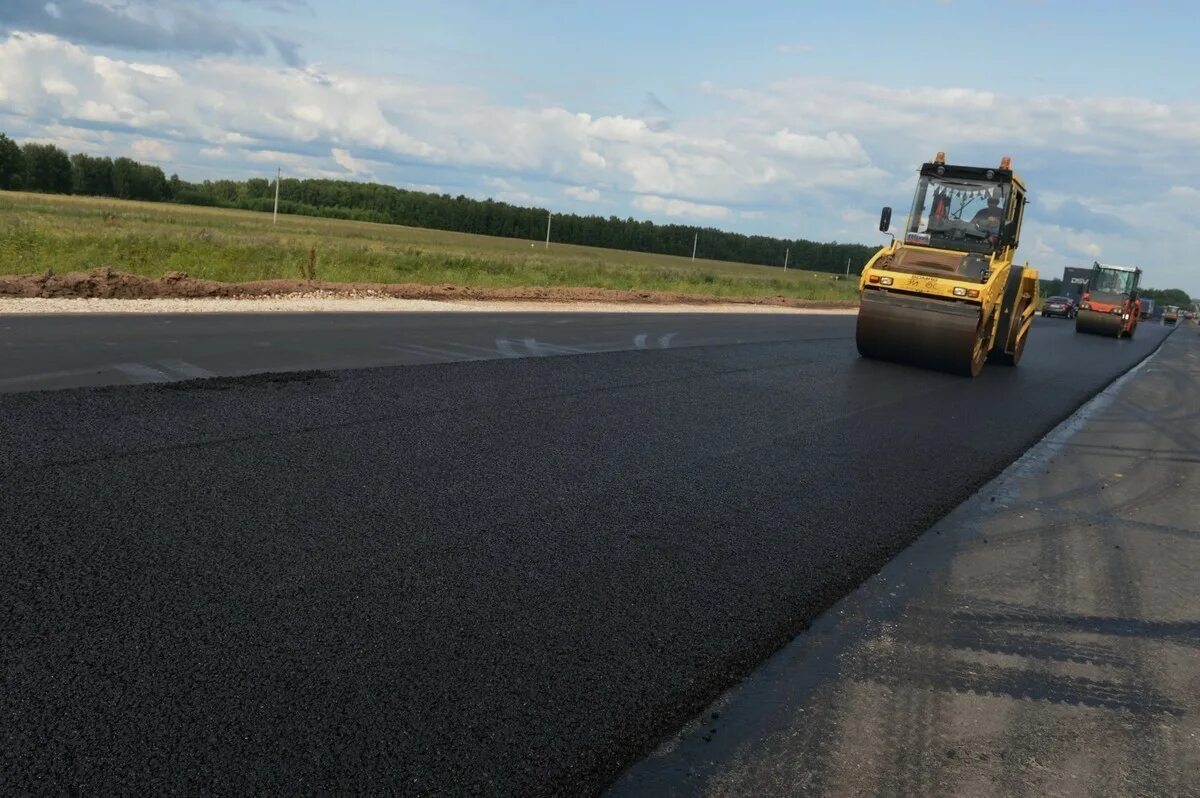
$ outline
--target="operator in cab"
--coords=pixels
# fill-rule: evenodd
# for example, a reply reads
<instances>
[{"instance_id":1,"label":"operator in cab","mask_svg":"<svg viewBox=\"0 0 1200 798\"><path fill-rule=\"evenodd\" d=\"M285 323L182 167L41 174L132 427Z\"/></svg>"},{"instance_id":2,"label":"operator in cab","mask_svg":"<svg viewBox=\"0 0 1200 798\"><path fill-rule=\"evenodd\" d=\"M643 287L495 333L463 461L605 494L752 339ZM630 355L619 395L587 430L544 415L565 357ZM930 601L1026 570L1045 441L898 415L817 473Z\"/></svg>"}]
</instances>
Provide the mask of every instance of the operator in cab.
<instances>
[{"instance_id":1,"label":"operator in cab","mask_svg":"<svg viewBox=\"0 0 1200 798\"><path fill-rule=\"evenodd\" d=\"M987 200L987 206L979 210L972 219L972 222L982 228L993 230L998 230L1003 217L1003 211L1000 207L1000 200L996 195L990 195Z\"/></svg>"}]
</instances>

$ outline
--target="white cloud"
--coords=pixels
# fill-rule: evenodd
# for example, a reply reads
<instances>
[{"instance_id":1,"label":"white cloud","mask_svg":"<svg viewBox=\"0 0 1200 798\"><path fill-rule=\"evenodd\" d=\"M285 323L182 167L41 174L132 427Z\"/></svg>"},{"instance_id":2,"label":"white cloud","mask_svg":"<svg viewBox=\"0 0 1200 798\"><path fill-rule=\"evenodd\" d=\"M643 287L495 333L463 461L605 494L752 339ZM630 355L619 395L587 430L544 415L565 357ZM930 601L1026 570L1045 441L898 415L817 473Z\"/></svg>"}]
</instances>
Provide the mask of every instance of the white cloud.
<instances>
[{"instance_id":1,"label":"white cloud","mask_svg":"<svg viewBox=\"0 0 1200 798\"><path fill-rule=\"evenodd\" d=\"M225 147L221 146L215 147L205 147L200 149L199 151L201 155L207 158L222 159L228 158L229 154Z\"/></svg>"},{"instance_id":2,"label":"white cloud","mask_svg":"<svg viewBox=\"0 0 1200 798\"><path fill-rule=\"evenodd\" d=\"M673 217L691 217L705 219L724 219L730 217L730 209L719 205L703 204L651 195L640 195L635 197L632 203L636 208L651 213L660 213Z\"/></svg>"},{"instance_id":3,"label":"white cloud","mask_svg":"<svg viewBox=\"0 0 1200 798\"><path fill-rule=\"evenodd\" d=\"M336 163L348 172L354 175L370 175L371 171L365 163L353 157L347 150L334 147L331 151L331 156Z\"/></svg>"},{"instance_id":4,"label":"white cloud","mask_svg":"<svg viewBox=\"0 0 1200 798\"><path fill-rule=\"evenodd\" d=\"M564 189L564 193L569 196L584 202L598 202L601 198L601 194L597 189L580 186L571 186Z\"/></svg>"},{"instance_id":5,"label":"white cloud","mask_svg":"<svg viewBox=\"0 0 1200 798\"><path fill-rule=\"evenodd\" d=\"M129 69L142 74L162 80L167 81L177 82L181 79L179 74L175 70L168 66L156 64L129 63Z\"/></svg>"},{"instance_id":6,"label":"white cloud","mask_svg":"<svg viewBox=\"0 0 1200 798\"><path fill-rule=\"evenodd\" d=\"M140 138L132 141L130 148L131 156L136 160L161 163L169 161L175 156L172 147L161 141L145 138Z\"/></svg>"},{"instance_id":7,"label":"white cloud","mask_svg":"<svg viewBox=\"0 0 1200 798\"><path fill-rule=\"evenodd\" d=\"M73 96L78 94L78 89L71 83L60 78L51 77L47 77L42 80L42 88L49 94L68 97Z\"/></svg>"},{"instance_id":8,"label":"white cloud","mask_svg":"<svg viewBox=\"0 0 1200 798\"><path fill-rule=\"evenodd\" d=\"M366 154L372 163L417 161L436 166L475 170L502 169L574 185L605 184L617 195L636 193L675 197L700 205L761 200L791 201L802 188L852 185L873 169L854 136L834 130L738 129L735 124L700 120L667 128L651 127L645 120L624 116L599 116L552 107L537 109L497 105L471 90L311 68L267 70L237 61L206 59L175 68L98 56L51 36L19 34L0 43L0 88L28 118L73 119L143 131L147 137L199 140L206 149L230 145L261 154L254 162L281 162L279 154L291 149L306 155L316 148ZM29 80L54 68L80 90L77 97L54 97ZM807 158L808 164L800 174L780 159ZM775 153L763 144L772 134L779 138ZM528 190L506 191L513 200L529 195ZM305 159L306 168L326 169Z\"/></svg>"},{"instance_id":9,"label":"white cloud","mask_svg":"<svg viewBox=\"0 0 1200 798\"><path fill-rule=\"evenodd\" d=\"M783 43L776 46L776 51L782 54L795 55L808 53L815 49L810 45L797 42L791 43Z\"/></svg>"},{"instance_id":10,"label":"white cloud","mask_svg":"<svg viewBox=\"0 0 1200 798\"><path fill-rule=\"evenodd\" d=\"M862 163L869 160L856 136L831 131L823 136L818 135L794 133L785 127L772 135L770 141L773 148L780 153L801 158L813 158L845 161Z\"/></svg>"},{"instance_id":11,"label":"white cloud","mask_svg":"<svg viewBox=\"0 0 1200 798\"><path fill-rule=\"evenodd\" d=\"M1103 250L1099 243L1087 236L1073 231L1067 231L1064 236L1064 240L1068 248L1074 252L1083 254L1095 258L1100 256Z\"/></svg>"}]
</instances>

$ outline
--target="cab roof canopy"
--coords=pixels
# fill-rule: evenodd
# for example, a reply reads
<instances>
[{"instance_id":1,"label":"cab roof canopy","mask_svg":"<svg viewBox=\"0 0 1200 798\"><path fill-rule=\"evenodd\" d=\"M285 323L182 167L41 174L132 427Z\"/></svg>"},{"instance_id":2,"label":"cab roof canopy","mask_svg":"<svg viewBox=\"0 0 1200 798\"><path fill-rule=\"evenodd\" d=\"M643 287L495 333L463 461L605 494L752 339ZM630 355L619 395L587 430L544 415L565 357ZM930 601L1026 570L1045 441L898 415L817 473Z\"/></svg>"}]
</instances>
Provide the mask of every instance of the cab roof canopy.
<instances>
[{"instance_id":1,"label":"cab roof canopy","mask_svg":"<svg viewBox=\"0 0 1200 798\"><path fill-rule=\"evenodd\" d=\"M1096 261L1093 266L1105 269L1118 271L1133 272L1140 271L1138 267L1109 264L1103 264L1097 261Z\"/></svg>"},{"instance_id":2,"label":"cab roof canopy","mask_svg":"<svg viewBox=\"0 0 1200 798\"><path fill-rule=\"evenodd\" d=\"M922 176L965 179L1003 183L1014 183L1023 191L1025 187L1024 182L1011 167L1011 159L1007 157L1002 158L999 166L991 167L972 166L949 164L945 162L945 152L938 152L936 157L932 161L924 163L919 171Z\"/></svg>"}]
</instances>

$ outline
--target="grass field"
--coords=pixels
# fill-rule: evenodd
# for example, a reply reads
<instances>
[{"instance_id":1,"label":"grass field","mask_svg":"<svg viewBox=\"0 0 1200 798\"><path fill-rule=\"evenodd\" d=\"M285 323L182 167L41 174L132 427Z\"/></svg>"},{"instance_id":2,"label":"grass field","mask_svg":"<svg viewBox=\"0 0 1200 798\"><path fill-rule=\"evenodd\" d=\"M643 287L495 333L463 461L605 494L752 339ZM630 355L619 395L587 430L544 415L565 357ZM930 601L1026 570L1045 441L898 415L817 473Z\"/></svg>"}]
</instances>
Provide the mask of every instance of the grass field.
<instances>
[{"instance_id":1,"label":"grass field","mask_svg":"<svg viewBox=\"0 0 1200 798\"><path fill-rule=\"evenodd\" d=\"M748 298L757 296L828 300L855 298L855 280L835 280L830 274L724 262L559 244L546 249L540 243L399 226L282 215L274 227L269 214L166 204L0 191L0 274L84 271L102 266L153 278L178 270L193 277L227 282L304 278L311 248L317 249L316 279L338 282L449 284L480 289L560 286L655 291Z\"/></svg>"}]
</instances>

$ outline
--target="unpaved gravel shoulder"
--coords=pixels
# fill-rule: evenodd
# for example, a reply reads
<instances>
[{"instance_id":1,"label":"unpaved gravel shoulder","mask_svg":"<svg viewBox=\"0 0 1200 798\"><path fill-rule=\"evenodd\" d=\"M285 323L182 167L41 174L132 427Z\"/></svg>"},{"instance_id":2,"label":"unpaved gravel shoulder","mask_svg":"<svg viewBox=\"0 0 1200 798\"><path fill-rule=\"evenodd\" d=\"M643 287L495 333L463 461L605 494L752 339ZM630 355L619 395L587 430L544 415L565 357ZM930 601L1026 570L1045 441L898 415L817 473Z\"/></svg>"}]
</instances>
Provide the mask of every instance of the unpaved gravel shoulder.
<instances>
[{"instance_id":1,"label":"unpaved gravel shoulder","mask_svg":"<svg viewBox=\"0 0 1200 798\"><path fill-rule=\"evenodd\" d=\"M0 314L49 314L124 313L168 314L177 313L356 312L496 312L714 313L799 314L842 315L855 313L855 308L805 308L744 304L710 304L704 305L601 302L523 301L447 301L388 298L384 297L360 298L301 294L288 296L236 299L222 298L174 299L20 298L0 298Z\"/></svg>"},{"instance_id":2,"label":"unpaved gravel shoulder","mask_svg":"<svg viewBox=\"0 0 1200 798\"><path fill-rule=\"evenodd\" d=\"M486 289L444 285L388 284L284 280L226 283L194 278L176 271L154 279L101 268L78 273L0 276L0 313L148 312L153 313L197 312L418 311L529 311L634 312L639 311L774 312L848 312L858 303L848 300L807 300L781 296L734 298L665 292L577 287L529 287Z\"/></svg>"}]
</instances>

